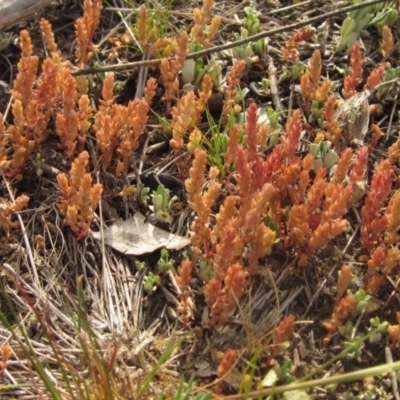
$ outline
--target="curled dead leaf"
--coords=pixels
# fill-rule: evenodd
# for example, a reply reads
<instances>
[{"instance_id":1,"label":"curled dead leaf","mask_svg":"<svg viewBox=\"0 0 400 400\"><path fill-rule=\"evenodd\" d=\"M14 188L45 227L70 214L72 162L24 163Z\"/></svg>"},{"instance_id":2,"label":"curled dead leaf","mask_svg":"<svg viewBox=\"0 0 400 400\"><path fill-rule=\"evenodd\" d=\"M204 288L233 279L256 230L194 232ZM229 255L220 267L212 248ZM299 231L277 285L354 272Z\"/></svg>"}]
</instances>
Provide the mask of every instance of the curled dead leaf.
<instances>
[{"instance_id":1,"label":"curled dead leaf","mask_svg":"<svg viewBox=\"0 0 400 400\"><path fill-rule=\"evenodd\" d=\"M120 221L109 227L104 230L104 242L116 250L125 254L136 255L140 255L152 252L160 248L164 247L171 250L178 250L190 244L190 239L177 235L171 233L161 229L145 221L145 217L139 213L136 213L133 218L125 221ZM92 232L92 236L98 240L102 240L101 232Z\"/></svg>"}]
</instances>

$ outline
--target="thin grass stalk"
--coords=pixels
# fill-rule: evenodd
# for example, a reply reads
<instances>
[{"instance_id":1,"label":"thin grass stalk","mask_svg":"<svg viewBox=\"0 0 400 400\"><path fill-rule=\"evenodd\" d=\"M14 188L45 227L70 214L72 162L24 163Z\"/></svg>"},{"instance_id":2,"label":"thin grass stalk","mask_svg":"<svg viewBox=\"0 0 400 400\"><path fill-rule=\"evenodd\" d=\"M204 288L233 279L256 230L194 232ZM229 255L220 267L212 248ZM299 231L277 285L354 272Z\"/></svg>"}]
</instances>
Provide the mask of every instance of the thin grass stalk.
<instances>
[{"instance_id":1,"label":"thin grass stalk","mask_svg":"<svg viewBox=\"0 0 400 400\"><path fill-rule=\"evenodd\" d=\"M182 342L186 339L186 335L175 342L175 333L177 324L175 324L169 343L156 364L149 373L144 379L139 388L136 395L136 399L141 399L146 392L150 384L164 363L168 360L174 349L180 346Z\"/></svg>"},{"instance_id":2,"label":"thin grass stalk","mask_svg":"<svg viewBox=\"0 0 400 400\"><path fill-rule=\"evenodd\" d=\"M94 361L99 377L94 374L94 371L90 370L93 380L101 386L106 396L101 399L113 400L113 394L111 378L111 374L104 360L99 356L100 352L99 345L95 339L87 318L87 310L85 306L82 282L84 276L80 276L77 281L77 291L78 297L77 310L79 325L77 332L78 333L82 330L85 332L89 340L90 346L92 350L92 354L89 353L86 343L81 334L78 335L81 348L84 352L86 359ZM87 389L90 394L90 388L89 390L84 383L86 391Z\"/></svg>"},{"instance_id":3,"label":"thin grass stalk","mask_svg":"<svg viewBox=\"0 0 400 400\"><path fill-rule=\"evenodd\" d=\"M0 308L0 319L4 325L9 331L13 337L24 351L27 358L36 369L41 379L51 396L55 400L63 400L60 394L47 374L35 352L31 344L25 329L22 327L17 314L4 286L3 280L0 280L0 291L3 295L5 301L10 312L18 327L19 333L17 333L14 327L9 322L7 318ZM54 344L49 336L48 337L47 329L44 322L33 308L32 310L37 317L40 325L43 330L45 335L49 341L51 347L61 368L62 374L65 381L68 386L68 381L63 367L55 350ZM21 285L15 281L18 290L20 291ZM21 339L21 335L25 341L25 344ZM29 304L30 308L34 305Z\"/></svg>"},{"instance_id":4,"label":"thin grass stalk","mask_svg":"<svg viewBox=\"0 0 400 400\"><path fill-rule=\"evenodd\" d=\"M260 397L281 394L293 391L307 390L312 388L332 385L336 385L351 382L360 381L366 378L374 376L378 376L394 372L400 371L400 361L389 364L383 364L381 365L347 373L308 381L289 384L274 388L251 392L245 395L239 395L225 396L223 400L232 400L251 399Z\"/></svg>"},{"instance_id":5,"label":"thin grass stalk","mask_svg":"<svg viewBox=\"0 0 400 400\"><path fill-rule=\"evenodd\" d=\"M387 329L388 322L384 322L383 324L374 329L366 335L362 337L358 337L352 340L349 345L338 354L316 369L299 380L301 382L305 381L312 378L315 375L327 369L337 361L343 359L350 353L357 349L364 342L368 340L372 336L382 332L383 328Z\"/></svg>"}]
</instances>

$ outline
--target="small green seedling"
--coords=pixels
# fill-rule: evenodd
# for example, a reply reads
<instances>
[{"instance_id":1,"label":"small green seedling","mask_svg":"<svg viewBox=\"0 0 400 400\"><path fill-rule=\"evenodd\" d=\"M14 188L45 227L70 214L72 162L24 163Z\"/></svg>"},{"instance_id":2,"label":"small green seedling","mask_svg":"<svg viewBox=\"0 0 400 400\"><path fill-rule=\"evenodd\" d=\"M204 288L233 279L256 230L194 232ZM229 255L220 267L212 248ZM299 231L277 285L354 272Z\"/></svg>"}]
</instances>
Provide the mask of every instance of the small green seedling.
<instances>
[{"instance_id":1,"label":"small green seedling","mask_svg":"<svg viewBox=\"0 0 400 400\"><path fill-rule=\"evenodd\" d=\"M246 17L244 23L243 37L245 37L257 34L260 30L260 26L259 15L261 15L261 12L257 11L255 4L251 1L249 6L244 8L244 13L245 11ZM260 57L264 57L267 52L267 43L268 45L267 39L263 38L255 42L251 45L254 52Z\"/></svg>"},{"instance_id":2,"label":"small green seedling","mask_svg":"<svg viewBox=\"0 0 400 400\"><path fill-rule=\"evenodd\" d=\"M313 143L310 146L309 151L314 157L314 164L313 168L315 172L316 171L323 167L329 170L335 165L339 157L335 151L331 149L332 142L328 141L323 141L317 144Z\"/></svg>"},{"instance_id":3,"label":"small green seedling","mask_svg":"<svg viewBox=\"0 0 400 400\"><path fill-rule=\"evenodd\" d=\"M376 94L377 94L377 98L380 99L386 94L393 88L393 80L400 77L400 67L394 67L396 68L391 68L387 69L381 83L378 88Z\"/></svg>"},{"instance_id":4,"label":"small green seedling","mask_svg":"<svg viewBox=\"0 0 400 400\"><path fill-rule=\"evenodd\" d=\"M265 94L266 95L270 93L271 83L270 79L264 78L259 82L260 90L261 94Z\"/></svg>"},{"instance_id":5,"label":"small green seedling","mask_svg":"<svg viewBox=\"0 0 400 400\"><path fill-rule=\"evenodd\" d=\"M184 84L191 84L197 89L199 86L204 75L206 71L206 66L205 68L203 59L199 58L197 59L187 59L181 71L182 77ZM201 44L195 43L189 43L189 53L200 51L205 49Z\"/></svg>"},{"instance_id":6,"label":"small green seedling","mask_svg":"<svg viewBox=\"0 0 400 400\"><path fill-rule=\"evenodd\" d=\"M157 269L160 274L164 274L169 271L173 267L174 263L174 260L169 258L169 253L167 249L163 248L161 251L161 255L159 260L157 263Z\"/></svg>"},{"instance_id":7,"label":"small green seedling","mask_svg":"<svg viewBox=\"0 0 400 400\"><path fill-rule=\"evenodd\" d=\"M160 276L156 275L151 272L149 272L149 274L144 278L143 282L143 286L145 291L150 294L154 292L161 283L161 279Z\"/></svg>"},{"instance_id":8,"label":"small green seedling","mask_svg":"<svg viewBox=\"0 0 400 400\"><path fill-rule=\"evenodd\" d=\"M213 82L215 88L219 88L221 84L222 63L219 61L213 59L205 65L202 57L197 59L187 59L181 71L183 83L193 85L194 89L197 90L200 88L202 80L205 74L209 74ZM195 52L199 51L204 50L204 46L192 42L189 46L189 52Z\"/></svg>"},{"instance_id":9,"label":"small green seedling","mask_svg":"<svg viewBox=\"0 0 400 400\"><path fill-rule=\"evenodd\" d=\"M143 271L145 269L146 265L144 261L137 261L139 260L135 261L135 266L138 271Z\"/></svg>"},{"instance_id":10,"label":"small green seedling","mask_svg":"<svg viewBox=\"0 0 400 400\"><path fill-rule=\"evenodd\" d=\"M362 351L364 347L364 342L362 337L358 336L357 336L353 338L351 342L351 346L348 352L345 357L347 360L351 360L360 358L362 354Z\"/></svg>"},{"instance_id":11,"label":"small green seedling","mask_svg":"<svg viewBox=\"0 0 400 400\"><path fill-rule=\"evenodd\" d=\"M202 280L206 282L211 279L215 276L215 271L213 270L211 262L209 258L205 257L200 257L199 260L199 273Z\"/></svg>"},{"instance_id":12,"label":"small green seedling","mask_svg":"<svg viewBox=\"0 0 400 400\"><path fill-rule=\"evenodd\" d=\"M153 206L150 206L156 217L159 222L170 223L172 219L171 212L174 203L178 200L177 196L170 197L170 190L166 188L161 184L157 189L157 190L153 192L151 196L152 198Z\"/></svg>"},{"instance_id":13,"label":"small green seedling","mask_svg":"<svg viewBox=\"0 0 400 400\"><path fill-rule=\"evenodd\" d=\"M142 203L146 203L148 199L148 195L150 190L147 186L146 188L142 183L139 183L137 186L137 190L139 194L139 198Z\"/></svg>"},{"instance_id":14,"label":"small green seedling","mask_svg":"<svg viewBox=\"0 0 400 400\"><path fill-rule=\"evenodd\" d=\"M259 32L260 30L260 22L258 18L260 14L252 1L249 6L244 8L246 16L243 22L243 26L240 30L240 33L235 33L235 41L247 38ZM246 61L247 66L250 66L255 60L252 53L256 52L260 56L264 56L266 51L267 43L265 39L261 39L252 45L249 43L238 46L232 49L232 54L234 58L244 60Z\"/></svg>"},{"instance_id":15,"label":"small green seedling","mask_svg":"<svg viewBox=\"0 0 400 400\"><path fill-rule=\"evenodd\" d=\"M232 49L232 53L233 57L237 60L243 60L245 61L247 66L251 65L253 61L252 56L253 58L253 50L250 44L242 44L244 45L237 46L233 48ZM235 33L235 41L236 41L247 38L248 36L246 30L243 28L241 28L241 34Z\"/></svg>"},{"instance_id":16,"label":"small green seedling","mask_svg":"<svg viewBox=\"0 0 400 400\"><path fill-rule=\"evenodd\" d=\"M183 68L181 72L183 81L186 84L192 84L197 90L205 73L204 62L200 57L199 59L190 59L186 60Z\"/></svg>"},{"instance_id":17,"label":"small green seedling","mask_svg":"<svg viewBox=\"0 0 400 400\"><path fill-rule=\"evenodd\" d=\"M370 319L370 327L368 328L368 332L372 334L369 338L369 342L372 343L377 343L381 342L382 338L382 333L386 330L387 326L386 325L381 323L379 317L375 317Z\"/></svg>"},{"instance_id":18,"label":"small green seedling","mask_svg":"<svg viewBox=\"0 0 400 400\"><path fill-rule=\"evenodd\" d=\"M246 17L244 21L244 27L249 35L253 35L259 32L260 28L260 22L258 18L258 17L261 13L256 9L254 2L250 1L250 2L249 6L245 7L244 10Z\"/></svg>"},{"instance_id":19,"label":"small green seedling","mask_svg":"<svg viewBox=\"0 0 400 400\"><path fill-rule=\"evenodd\" d=\"M369 313L375 311L380 308L380 305L378 301L369 295L362 289L359 289L354 295L354 296L356 300L356 305L352 313L353 316L359 315L362 311L363 312Z\"/></svg>"}]
</instances>

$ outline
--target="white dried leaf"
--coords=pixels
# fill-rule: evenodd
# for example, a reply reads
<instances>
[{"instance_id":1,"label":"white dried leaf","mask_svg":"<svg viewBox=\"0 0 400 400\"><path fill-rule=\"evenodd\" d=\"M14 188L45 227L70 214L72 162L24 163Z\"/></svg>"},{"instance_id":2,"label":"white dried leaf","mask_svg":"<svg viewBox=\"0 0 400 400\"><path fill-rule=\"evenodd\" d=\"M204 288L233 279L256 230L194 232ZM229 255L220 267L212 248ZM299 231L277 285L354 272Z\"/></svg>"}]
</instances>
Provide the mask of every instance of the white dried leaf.
<instances>
[{"instance_id":1,"label":"white dried leaf","mask_svg":"<svg viewBox=\"0 0 400 400\"><path fill-rule=\"evenodd\" d=\"M109 227L104 230L104 242L108 245L122 253L133 255L140 255L152 252L160 248L164 247L168 249L178 250L190 244L190 239L173 234L163 230L151 224L146 222L143 215L136 213L133 218L125 221L120 221ZM93 237L98 240L101 240L101 232L92 232Z\"/></svg>"}]
</instances>

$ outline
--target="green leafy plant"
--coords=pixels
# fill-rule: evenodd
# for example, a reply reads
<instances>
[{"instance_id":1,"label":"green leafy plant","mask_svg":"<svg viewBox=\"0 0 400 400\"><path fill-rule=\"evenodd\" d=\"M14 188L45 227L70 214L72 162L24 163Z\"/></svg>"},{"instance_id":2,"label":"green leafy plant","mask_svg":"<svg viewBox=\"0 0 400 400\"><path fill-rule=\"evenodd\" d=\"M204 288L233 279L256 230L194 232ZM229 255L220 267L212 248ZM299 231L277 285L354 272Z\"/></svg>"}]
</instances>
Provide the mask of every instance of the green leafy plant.
<instances>
[{"instance_id":1,"label":"green leafy plant","mask_svg":"<svg viewBox=\"0 0 400 400\"><path fill-rule=\"evenodd\" d=\"M178 197L173 195L172 199L170 195L170 190L166 188L162 185L159 185L156 191L154 191L151 195L153 206L152 204L151 208L159 222L170 223L172 219L171 212L172 208L174 204L178 199Z\"/></svg>"},{"instance_id":2,"label":"green leafy plant","mask_svg":"<svg viewBox=\"0 0 400 400\"><path fill-rule=\"evenodd\" d=\"M266 145L269 149L277 144L283 129L280 123L281 114L279 110L275 110L270 107L260 107L258 114L258 122L260 125L264 123L269 123L269 131Z\"/></svg>"},{"instance_id":3,"label":"green leafy plant","mask_svg":"<svg viewBox=\"0 0 400 400\"><path fill-rule=\"evenodd\" d=\"M382 333L385 331L384 326L380 320L379 317L375 317L370 319L370 327L368 328L368 332L372 332L374 333L370 336L369 341L371 343L377 343L381 342L382 338Z\"/></svg>"},{"instance_id":4,"label":"green leafy plant","mask_svg":"<svg viewBox=\"0 0 400 400\"><path fill-rule=\"evenodd\" d=\"M389 3L384 5L380 4L381 7L377 7L380 5L375 5L375 12L380 8L381 8L370 21L367 26L375 26L379 29L386 25L391 26L397 21L398 17L398 12L395 8L394 4Z\"/></svg>"},{"instance_id":5,"label":"green leafy plant","mask_svg":"<svg viewBox=\"0 0 400 400\"><path fill-rule=\"evenodd\" d=\"M232 49L233 56L237 59L241 59L245 60L247 65L250 65L256 59L252 56L254 51L259 57L264 57L267 51L267 39L262 38L257 41L239 46ZM238 40L246 38L250 36L254 35L260 31L260 22L258 17L261 13L256 9L254 2L250 2L250 5L244 8L245 18L243 22L243 26L240 31L240 33L235 33L235 39Z\"/></svg>"},{"instance_id":6,"label":"green leafy plant","mask_svg":"<svg viewBox=\"0 0 400 400\"><path fill-rule=\"evenodd\" d=\"M335 165L339 157L336 152L331 148L333 144L329 141L323 141L317 144L314 143L310 144L309 151L314 157L314 165L313 169L316 171L323 167L329 170Z\"/></svg>"},{"instance_id":7,"label":"green leafy plant","mask_svg":"<svg viewBox=\"0 0 400 400\"><path fill-rule=\"evenodd\" d=\"M354 44L359 38L361 31L369 26L376 26L381 29L385 25L393 25L396 21L398 17L398 13L393 3L388 3L384 5L381 3L361 8L357 10L351 11L347 17L343 22L341 28L341 33L338 45L336 50L341 51L347 47L347 50L350 50ZM363 0L353 0L353 4L363 3Z\"/></svg>"},{"instance_id":8,"label":"green leafy plant","mask_svg":"<svg viewBox=\"0 0 400 400\"><path fill-rule=\"evenodd\" d=\"M364 289L360 289L356 292L355 292L354 296L356 300L356 305L352 313L354 316L358 315L362 312L364 311L368 313L375 311L379 306L374 298L367 294Z\"/></svg>"},{"instance_id":9,"label":"green leafy plant","mask_svg":"<svg viewBox=\"0 0 400 400\"><path fill-rule=\"evenodd\" d=\"M148 199L150 190L148 187L144 186L144 184L140 183L137 185L137 189L138 197L141 202L142 203L146 203Z\"/></svg>"},{"instance_id":10,"label":"green leafy plant","mask_svg":"<svg viewBox=\"0 0 400 400\"><path fill-rule=\"evenodd\" d=\"M146 267L146 263L143 261L136 260L135 263L135 267L136 267L138 271L143 271L145 268Z\"/></svg>"},{"instance_id":11,"label":"green leafy plant","mask_svg":"<svg viewBox=\"0 0 400 400\"><path fill-rule=\"evenodd\" d=\"M242 44L244 45L237 46L232 49L232 54L235 59L240 60L245 60L247 66L251 65L253 61L253 50L251 45L249 44ZM236 33L235 36L235 40L237 41L247 37L246 30L242 29L240 34Z\"/></svg>"},{"instance_id":12,"label":"green leafy plant","mask_svg":"<svg viewBox=\"0 0 400 400\"><path fill-rule=\"evenodd\" d=\"M166 272L170 271L173 266L175 262L174 260L169 258L169 253L167 249L163 248L161 251L161 253L159 261L157 262L157 266L158 270L161 274L165 274Z\"/></svg>"},{"instance_id":13,"label":"green leafy plant","mask_svg":"<svg viewBox=\"0 0 400 400\"><path fill-rule=\"evenodd\" d=\"M258 17L261 13L256 9L254 2L251 1L249 6L245 7L244 10L246 17L244 23L244 27L246 30L248 35L253 35L257 33L259 31L260 27L260 23Z\"/></svg>"},{"instance_id":14,"label":"green leafy plant","mask_svg":"<svg viewBox=\"0 0 400 400\"><path fill-rule=\"evenodd\" d=\"M154 272L149 272L145 277L143 281L143 287L146 292L150 294L154 292L161 283L161 278L160 276L153 273Z\"/></svg>"},{"instance_id":15,"label":"green leafy plant","mask_svg":"<svg viewBox=\"0 0 400 400\"><path fill-rule=\"evenodd\" d=\"M240 33L235 33L235 40L238 40L246 38L259 32L260 28L260 23L258 17L261 14L257 10L253 2L250 2L250 5L244 8L246 16L243 22L243 26L240 30ZM258 55L264 55L266 48L266 39L261 39L253 44L249 43L238 46L232 49L232 53L235 58L245 60L247 65L250 65L254 60L253 55L253 51L257 50Z\"/></svg>"},{"instance_id":16,"label":"green leafy plant","mask_svg":"<svg viewBox=\"0 0 400 400\"><path fill-rule=\"evenodd\" d=\"M246 16L244 23L244 28L246 31L245 33L248 35L253 35L257 34L260 30L260 26L259 15L261 15L261 12L257 11L254 2L250 2L250 5L244 8ZM267 54L267 50L268 42L266 38L262 38L252 43L252 48L255 53L259 56L263 58Z\"/></svg>"},{"instance_id":17,"label":"green leafy plant","mask_svg":"<svg viewBox=\"0 0 400 400\"><path fill-rule=\"evenodd\" d=\"M194 89L198 90L201 84L203 76L206 74L210 75L214 85L214 88L218 89L221 85L222 67L222 63L218 60L212 59L206 63L204 61L201 57L196 59L187 59L181 71L182 78L183 84L189 84L193 85ZM204 46L198 43L189 43L189 52L196 52L204 50Z\"/></svg>"},{"instance_id":18,"label":"green leafy plant","mask_svg":"<svg viewBox=\"0 0 400 400\"><path fill-rule=\"evenodd\" d=\"M377 95L378 99L380 99L392 89L393 85L393 80L400 77L400 67L392 67L388 69L387 69L380 85L379 86L377 90Z\"/></svg>"},{"instance_id":19,"label":"green leafy plant","mask_svg":"<svg viewBox=\"0 0 400 400\"><path fill-rule=\"evenodd\" d=\"M192 84L197 90L205 73L204 62L201 58L198 59L190 59L186 60L183 68L181 72L183 81L186 84Z\"/></svg>"}]
</instances>

